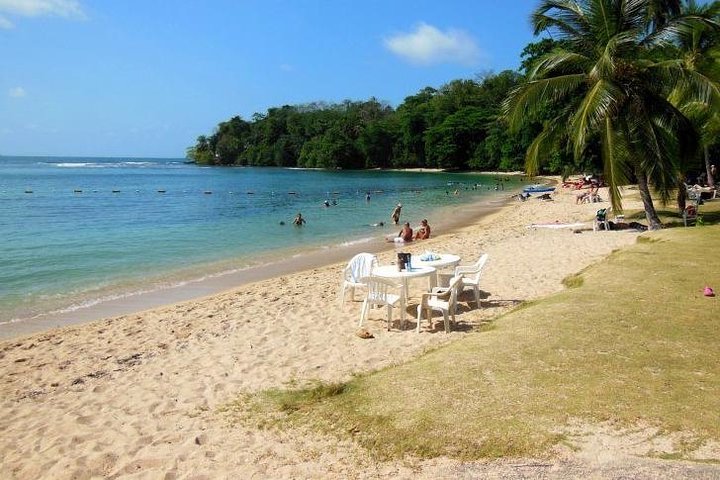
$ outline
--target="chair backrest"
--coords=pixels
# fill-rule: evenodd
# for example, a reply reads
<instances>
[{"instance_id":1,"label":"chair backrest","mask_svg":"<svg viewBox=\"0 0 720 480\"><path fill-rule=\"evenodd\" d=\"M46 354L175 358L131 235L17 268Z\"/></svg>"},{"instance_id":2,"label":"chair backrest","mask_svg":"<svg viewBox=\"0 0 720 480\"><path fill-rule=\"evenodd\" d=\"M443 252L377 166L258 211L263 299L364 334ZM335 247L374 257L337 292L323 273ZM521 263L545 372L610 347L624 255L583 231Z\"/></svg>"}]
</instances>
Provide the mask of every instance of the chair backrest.
<instances>
[{"instance_id":1,"label":"chair backrest","mask_svg":"<svg viewBox=\"0 0 720 480\"><path fill-rule=\"evenodd\" d=\"M393 295L397 298L398 295L402 296L404 292L402 285L391 279L375 276L367 276L359 279L368 286L367 298L372 304L381 305L392 303L388 299L388 295ZM392 291L397 291L400 292L396 294Z\"/></svg>"},{"instance_id":2,"label":"chair backrest","mask_svg":"<svg viewBox=\"0 0 720 480\"><path fill-rule=\"evenodd\" d=\"M456 275L451 278L448 288L450 294L449 299L450 303L453 303L457 296L459 287L462 281L462 277Z\"/></svg>"},{"instance_id":3,"label":"chair backrest","mask_svg":"<svg viewBox=\"0 0 720 480\"><path fill-rule=\"evenodd\" d=\"M478 280L487 261L489 257L489 254L485 253L471 266L460 266L456 267L455 272L455 276L459 276L474 280Z\"/></svg>"},{"instance_id":4,"label":"chair backrest","mask_svg":"<svg viewBox=\"0 0 720 480\"><path fill-rule=\"evenodd\" d=\"M475 262L474 266L478 269L482 269L487 261L490 255L486 253L481 255L479 259Z\"/></svg>"},{"instance_id":5,"label":"chair backrest","mask_svg":"<svg viewBox=\"0 0 720 480\"><path fill-rule=\"evenodd\" d=\"M344 270L344 280L355 283L365 283L360 279L370 276L373 268L378 265L378 261L375 255L368 253L359 253L352 258Z\"/></svg>"}]
</instances>

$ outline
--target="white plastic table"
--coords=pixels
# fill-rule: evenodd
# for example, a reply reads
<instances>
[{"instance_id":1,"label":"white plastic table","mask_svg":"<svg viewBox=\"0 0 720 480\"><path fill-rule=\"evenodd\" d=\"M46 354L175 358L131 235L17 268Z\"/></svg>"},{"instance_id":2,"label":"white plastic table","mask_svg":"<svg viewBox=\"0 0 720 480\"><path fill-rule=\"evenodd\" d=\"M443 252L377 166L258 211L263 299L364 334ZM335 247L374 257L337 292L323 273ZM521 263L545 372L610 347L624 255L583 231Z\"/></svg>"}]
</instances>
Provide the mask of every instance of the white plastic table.
<instances>
[{"instance_id":1,"label":"white plastic table","mask_svg":"<svg viewBox=\"0 0 720 480\"><path fill-rule=\"evenodd\" d=\"M437 270L456 266L460 263L461 257L453 254L437 254L441 257L435 260L430 260L424 261L420 259L420 255L414 256L412 258L412 264L423 267L432 267L436 269L435 273L431 275L431 282L430 287L432 288L438 285L437 276Z\"/></svg>"},{"instance_id":2,"label":"white plastic table","mask_svg":"<svg viewBox=\"0 0 720 480\"><path fill-rule=\"evenodd\" d=\"M433 282L436 272L436 268L429 266L414 266L410 269L405 269L398 271L397 265L384 265L376 267L372 270L372 275L380 276L381 277L401 280L405 291L406 299L408 295L408 279L422 277L426 276L429 277L429 290L431 290L433 286Z\"/></svg>"}]
</instances>

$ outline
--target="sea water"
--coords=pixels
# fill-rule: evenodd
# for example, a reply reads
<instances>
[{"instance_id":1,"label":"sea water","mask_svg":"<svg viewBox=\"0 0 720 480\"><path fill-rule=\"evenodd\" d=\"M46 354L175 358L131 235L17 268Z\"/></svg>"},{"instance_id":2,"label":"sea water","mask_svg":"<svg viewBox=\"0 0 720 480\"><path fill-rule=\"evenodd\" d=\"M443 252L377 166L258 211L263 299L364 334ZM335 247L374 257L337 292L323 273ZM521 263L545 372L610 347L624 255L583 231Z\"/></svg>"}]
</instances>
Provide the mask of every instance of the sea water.
<instances>
[{"instance_id":1,"label":"sea water","mask_svg":"<svg viewBox=\"0 0 720 480\"><path fill-rule=\"evenodd\" d=\"M160 288L201 277L239 269L304 251L365 242L397 233L388 216L396 203L403 203L401 220L416 225L426 217L432 227L448 210L472 202L506 196L521 185L518 179L484 175L382 171L333 171L297 169L205 167L187 163L184 159L21 157L0 157L0 323L16 322L49 312L75 309L106 300ZM307 221L303 227L294 227L292 221L299 211Z\"/></svg>"}]
</instances>

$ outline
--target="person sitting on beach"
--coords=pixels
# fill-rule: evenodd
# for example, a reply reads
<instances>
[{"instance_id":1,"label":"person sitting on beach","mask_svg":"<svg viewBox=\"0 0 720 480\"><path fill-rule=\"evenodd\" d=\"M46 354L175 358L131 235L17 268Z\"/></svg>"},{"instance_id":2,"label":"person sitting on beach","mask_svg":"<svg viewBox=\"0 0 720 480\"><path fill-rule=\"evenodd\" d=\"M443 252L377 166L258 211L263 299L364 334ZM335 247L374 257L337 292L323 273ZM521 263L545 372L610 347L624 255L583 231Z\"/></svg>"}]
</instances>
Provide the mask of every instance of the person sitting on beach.
<instances>
[{"instance_id":1,"label":"person sitting on beach","mask_svg":"<svg viewBox=\"0 0 720 480\"><path fill-rule=\"evenodd\" d=\"M297 226L301 226L306 223L305 219L302 216L300 212L299 211L293 222L294 225Z\"/></svg>"},{"instance_id":2,"label":"person sitting on beach","mask_svg":"<svg viewBox=\"0 0 720 480\"><path fill-rule=\"evenodd\" d=\"M429 227L427 219L422 219L421 224L414 237L415 240L419 240L426 239L430 238L431 228Z\"/></svg>"},{"instance_id":3,"label":"person sitting on beach","mask_svg":"<svg viewBox=\"0 0 720 480\"><path fill-rule=\"evenodd\" d=\"M409 242L413 240L413 231L408 222L406 222L400 232L398 233L397 238L400 239L405 242Z\"/></svg>"},{"instance_id":4,"label":"person sitting on beach","mask_svg":"<svg viewBox=\"0 0 720 480\"><path fill-rule=\"evenodd\" d=\"M592 203L600 201L598 192L600 187L597 185L592 185L588 191L583 192L576 195L576 204L584 203L589 202L587 203L593 202Z\"/></svg>"},{"instance_id":5,"label":"person sitting on beach","mask_svg":"<svg viewBox=\"0 0 720 480\"><path fill-rule=\"evenodd\" d=\"M585 202L588 197L589 199L590 193L589 191L584 191L577 194L576 195L576 204L580 204Z\"/></svg>"}]
</instances>

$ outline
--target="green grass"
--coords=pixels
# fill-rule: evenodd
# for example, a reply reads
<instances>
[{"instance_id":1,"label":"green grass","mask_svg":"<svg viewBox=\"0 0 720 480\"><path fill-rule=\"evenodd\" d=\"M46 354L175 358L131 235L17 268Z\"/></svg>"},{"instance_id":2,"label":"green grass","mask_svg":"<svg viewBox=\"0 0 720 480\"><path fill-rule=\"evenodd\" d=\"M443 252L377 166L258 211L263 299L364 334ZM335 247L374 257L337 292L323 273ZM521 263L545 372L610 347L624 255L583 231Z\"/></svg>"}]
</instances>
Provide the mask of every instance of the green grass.
<instances>
[{"instance_id":1,"label":"green grass","mask_svg":"<svg viewBox=\"0 0 720 480\"><path fill-rule=\"evenodd\" d=\"M271 391L243 397L228 409L234 418L269 428L302 426L356 440L380 458L400 457L406 453L422 457L446 456L469 459L543 455L552 446L564 441L563 428L571 422L611 422L618 427L655 426L662 432L683 432L686 440L676 446L674 457L683 457L706 439L720 441L720 298L704 298L702 288L708 284L720 292L720 226L707 226L708 218L719 217L720 203L704 206L706 226L668 229L644 235L637 244L614 253L605 261L565 280L569 289L541 301L531 302L493 321L493 327L433 351L412 362L357 377L345 384L315 385L304 389Z\"/></svg>"}]
</instances>

